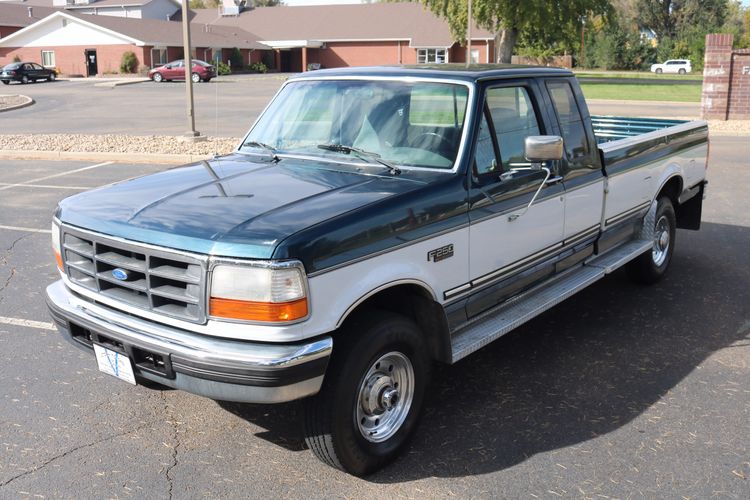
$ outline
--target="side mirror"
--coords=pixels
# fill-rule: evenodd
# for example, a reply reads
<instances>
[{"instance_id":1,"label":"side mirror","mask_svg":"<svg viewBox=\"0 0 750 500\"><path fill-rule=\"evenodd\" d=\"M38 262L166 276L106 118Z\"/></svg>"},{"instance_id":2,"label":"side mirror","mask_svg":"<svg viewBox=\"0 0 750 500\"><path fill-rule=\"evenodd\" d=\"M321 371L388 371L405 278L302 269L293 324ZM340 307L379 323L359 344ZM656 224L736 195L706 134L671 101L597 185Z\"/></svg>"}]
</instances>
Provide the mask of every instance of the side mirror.
<instances>
[{"instance_id":1,"label":"side mirror","mask_svg":"<svg viewBox=\"0 0 750 500\"><path fill-rule=\"evenodd\" d=\"M529 136L525 138L525 158L533 164L539 164L546 161L559 160L563 158L563 139L559 136Z\"/></svg>"}]
</instances>

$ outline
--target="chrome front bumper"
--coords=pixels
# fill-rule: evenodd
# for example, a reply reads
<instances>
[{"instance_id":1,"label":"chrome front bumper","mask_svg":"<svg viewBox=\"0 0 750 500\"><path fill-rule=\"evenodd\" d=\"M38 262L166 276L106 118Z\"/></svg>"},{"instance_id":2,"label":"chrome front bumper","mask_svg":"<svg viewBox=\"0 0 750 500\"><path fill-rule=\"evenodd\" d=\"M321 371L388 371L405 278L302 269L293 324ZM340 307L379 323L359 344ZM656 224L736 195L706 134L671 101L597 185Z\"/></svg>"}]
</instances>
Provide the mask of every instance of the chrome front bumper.
<instances>
[{"instance_id":1,"label":"chrome front bumper","mask_svg":"<svg viewBox=\"0 0 750 500\"><path fill-rule=\"evenodd\" d=\"M47 287L47 304L58 329L69 341L92 352L94 342L126 355L131 359L136 377L218 400L259 403L275 403L296 400L319 392L332 348L332 337L319 337L307 343L297 344L273 344L221 339L201 335L138 318L100 305L82 298L67 288L61 280Z\"/></svg>"}]
</instances>

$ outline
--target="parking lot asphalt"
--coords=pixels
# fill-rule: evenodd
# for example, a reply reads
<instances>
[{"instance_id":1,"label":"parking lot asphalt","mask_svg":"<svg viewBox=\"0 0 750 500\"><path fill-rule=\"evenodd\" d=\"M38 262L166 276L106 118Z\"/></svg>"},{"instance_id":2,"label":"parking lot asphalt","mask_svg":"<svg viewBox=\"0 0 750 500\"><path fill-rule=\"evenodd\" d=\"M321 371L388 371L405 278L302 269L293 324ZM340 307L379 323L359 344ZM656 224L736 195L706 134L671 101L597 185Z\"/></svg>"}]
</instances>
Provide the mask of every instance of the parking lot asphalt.
<instances>
[{"instance_id":1,"label":"parking lot asphalt","mask_svg":"<svg viewBox=\"0 0 750 500\"><path fill-rule=\"evenodd\" d=\"M750 200L745 138L717 138L711 144L710 182L701 232L679 231L670 275L659 285L639 288L618 272L456 365L437 367L420 427L402 458L365 480L348 476L319 463L304 445L301 433L301 404L261 406L217 402L189 394L128 385L97 371L94 357L67 344L52 327L44 302L43 289L57 277L50 248L49 222L57 201L84 189L167 168L107 163L6 161L0 164L0 498L145 498L403 497L538 498L750 498L750 257Z\"/></svg>"},{"instance_id":2,"label":"parking lot asphalt","mask_svg":"<svg viewBox=\"0 0 750 500\"><path fill-rule=\"evenodd\" d=\"M95 86L96 78L22 85L16 84L3 88L4 92L26 94L37 101L30 107L3 113L3 133L10 134L27 133L61 133L147 135L182 135L187 128L184 82L167 82L159 84L149 82L111 88ZM241 75L229 77L220 77L208 83L194 84L196 127L203 135L222 137L239 137L243 136L280 86L289 75ZM592 113L597 114L623 116L700 117L700 105L691 103L648 103L593 100L589 103Z\"/></svg>"}]
</instances>

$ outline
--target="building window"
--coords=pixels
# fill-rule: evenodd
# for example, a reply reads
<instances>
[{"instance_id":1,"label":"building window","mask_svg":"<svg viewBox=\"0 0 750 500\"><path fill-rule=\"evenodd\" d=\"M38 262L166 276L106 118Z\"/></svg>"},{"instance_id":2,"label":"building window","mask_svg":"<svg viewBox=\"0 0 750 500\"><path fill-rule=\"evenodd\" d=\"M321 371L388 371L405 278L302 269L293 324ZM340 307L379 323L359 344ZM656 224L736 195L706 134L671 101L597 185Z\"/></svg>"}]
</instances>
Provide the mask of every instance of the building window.
<instances>
[{"instance_id":1,"label":"building window","mask_svg":"<svg viewBox=\"0 0 750 500\"><path fill-rule=\"evenodd\" d=\"M471 49L470 57L471 59L471 63L474 64L478 64L479 60L480 54L478 49Z\"/></svg>"},{"instance_id":2,"label":"building window","mask_svg":"<svg viewBox=\"0 0 750 500\"><path fill-rule=\"evenodd\" d=\"M167 56L167 48L152 48L151 53L152 67L156 67L168 63Z\"/></svg>"},{"instance_id":3,"label":"building window","mask_svg":"<svg viewBox=\"0 0 750 500\"><path fill-rule=\"evenodd\" d=\"M417 60L418 64L424 64L433 63L440 64L448 62L447 53L447 49L433 48L428 48L426 49L418 49Z\"/></svg>"},{"instance_id":4,"label":"building window","mask_svg":"<svg viewBox=\"0 0 750 500\"><path fill-rule=\"evenodd\" d=\"M42 65L46 67L55 67L55 55L54 51L43 51L41 52L42 60Z\"/></svg>"}]
</instances>

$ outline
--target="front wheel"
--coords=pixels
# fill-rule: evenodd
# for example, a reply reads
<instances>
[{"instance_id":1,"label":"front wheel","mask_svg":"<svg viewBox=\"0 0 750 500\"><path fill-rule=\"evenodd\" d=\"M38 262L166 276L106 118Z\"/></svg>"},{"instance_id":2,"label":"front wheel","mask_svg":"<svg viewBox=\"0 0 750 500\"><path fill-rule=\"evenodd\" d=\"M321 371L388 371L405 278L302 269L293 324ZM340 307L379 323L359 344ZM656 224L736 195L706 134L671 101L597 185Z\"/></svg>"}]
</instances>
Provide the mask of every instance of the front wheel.
<instances>
[{"instance_id":1,"label":"front wheel","mask_svg":"<svg viewBox=\"0 0 750 500\"><path fill-rule=\"evenodd\" d=\"M663 69L661 68L657 68L655 72L657 74L661 74L663 73Z\"/></svg>"},{"instance_id":2,"label":"front wheel","mask_svg":"<svg viewBox=\"0 0 750 500\"><path fill-rule=\"evenodd\" d=\"M197 73L193 73L192 72L191 79L193 83L197 83L200 82L201 79L199 74Z\"/></svg>"},{"instance_id":3,"label":"front wheel","mask_svg":"<svg viewBox=\"0 0 750 500\"><path fill-rule=\"evenodd\" d=\"M319 459L332 466L359 476L373 472L395 458L408 440L416 426L420 414L430 370L430 359L425 355L426 349L421 332L415 323L404 316L384 311L373 311L350 322L334 341L334 353L320 393L306 402L305 413L305 433L307 445Z\"/></svg>"},{"instance_id":4,"label":"front wheel","mask_svg":"<svg viewBox=\"0 0 750 500\"><path fill-rule=\"evenodd\" d=\"M676 232L676 216L671 200L667 197L662 197L658 200L656 210L652 250L643 254L627 264L626 270L630 278L637 283L646 284L652 284L661 280L666 273L673 255Z\"/></svg>"},{"instance_id":5,"label":"front wheel","mask_svg":"<svg viewBox=\"0 0 750 500\"><path fill-rule=\"evenodd\" d=\"M685 75L686 74L686 70L684 68L680 68L682 69L679 69L678 73L681 75Z\"/></svg>"},{"instance_id":6,"label":"front wheel","mask_svg":"<svg viewBox=\"0 0 750 500\"><path fill-rule=\"evenodd\" d=\"M6 85L9 85L10 82L7 80L2 80L2 83Z\"/></svg>"},{"instance_id":7,"label":"front wheel","mask_svg":"<svg viewBox=\"0 0 750 500\"><path fill-rule=\"evenodd\" d=\"M157 72L153 74L152 79L155 83L160 83L163 81L163 77L162 74Z\"/></svg>"},{"instance_id":8,"label":"front wheel","mask_svg":"<svg viewBox=\"0 0 750 500\"><path fill-rule=\"evenodd\" d=\"M47 80L51 82L56 80L56 75L53 73L51 73L48 78L49 79Z\"/></svg>"}]
</instances>

